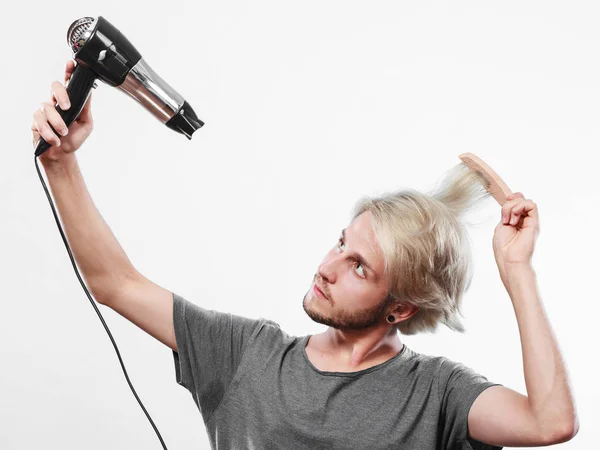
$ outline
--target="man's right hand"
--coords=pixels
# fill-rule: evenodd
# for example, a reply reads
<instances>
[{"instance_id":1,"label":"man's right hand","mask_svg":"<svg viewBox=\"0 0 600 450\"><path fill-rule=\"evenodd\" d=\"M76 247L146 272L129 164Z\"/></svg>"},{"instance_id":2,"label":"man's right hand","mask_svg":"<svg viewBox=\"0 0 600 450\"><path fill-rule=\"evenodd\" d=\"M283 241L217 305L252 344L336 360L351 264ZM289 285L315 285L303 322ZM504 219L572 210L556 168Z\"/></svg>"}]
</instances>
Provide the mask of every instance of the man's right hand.
<instances>
[{"instance_id":1,"label":"man's right hand","mask_svg":"<svg viewBox=\"0 0 600 450\"><path fill-rule=\"evenodd\" d=\"M77 151L93 130L93 121L90 108L91 99L90 95L80 114L68 129L68 135L59 138L52 130L48 124L52 125L56 131L60 133L68 128L55 107L56 102L64 111L70 107L69 97L65 86L73 71L76 63L72 60L68 60L66 66L64 84L57 81L52 82L51 87L52 97L50 101L40 103L41 107L34 112L32 127L33 147L36 148L41 136L51 145L39 158L45 161L58 161L66 155Z\"/></svg>"}]
</instances>

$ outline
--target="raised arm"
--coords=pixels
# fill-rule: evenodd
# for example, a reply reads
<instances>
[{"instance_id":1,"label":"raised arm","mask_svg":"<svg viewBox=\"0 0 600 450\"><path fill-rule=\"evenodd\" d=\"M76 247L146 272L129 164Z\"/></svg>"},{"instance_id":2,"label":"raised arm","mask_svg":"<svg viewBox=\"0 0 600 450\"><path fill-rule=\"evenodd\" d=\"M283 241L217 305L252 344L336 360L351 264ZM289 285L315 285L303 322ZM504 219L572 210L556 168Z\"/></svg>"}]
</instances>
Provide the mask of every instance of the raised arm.
<instances>
[{"instance_id":1,"label":"raised arm","mask_svg":"<svg viewBox=\"0 0 600 450\"><path fill-rule=\"evenodd\" d=\"M83 179L75 153L91 133L93 126L89 98L78 118L70 126L67 134L62 137L57 136L48 125L60 132L66 125L54 107L57 102L66 110L69 99L65 86L55 80L51 86L53 96L50 101L42 103L42 107L34 112L32 128L34 148L41 137L51 144L50 148L39 157L47 176L54 202L59 213L63 228L79 270L90 292L99 303L106 305L118 312L164 344L176 351L172 312L173 302L171 293L143 277L134 267L94 204ZM65 82L69 79L75 64L71 60L66 63Z\"/></svg>"}]
</instances>

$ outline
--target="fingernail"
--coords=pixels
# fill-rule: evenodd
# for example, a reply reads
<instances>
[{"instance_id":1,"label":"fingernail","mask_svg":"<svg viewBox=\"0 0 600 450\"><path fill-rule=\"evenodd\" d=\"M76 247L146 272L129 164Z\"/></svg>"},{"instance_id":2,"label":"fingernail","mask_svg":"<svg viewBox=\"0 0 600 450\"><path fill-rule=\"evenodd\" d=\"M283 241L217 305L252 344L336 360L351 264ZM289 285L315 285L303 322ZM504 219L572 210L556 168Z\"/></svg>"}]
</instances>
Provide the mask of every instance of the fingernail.
<instances>
[{"instance_id":1,"label":"fingernail","mask_svg":"<svg viewBox=\"0 0 600 450\"><path fill-rule=\"evenodd\" d=\"M61 145L61 143L59 140L56 145L59 146Z\"/></svg>"},{"instance_id":2,"label":"fingernail","mask_svg":"<svg viewBox=\"0 0 600 450\"><path fill-rule=\"evenodd\" d=\"M517 221L517 217L515 216L511 218L510 223L510 224L514 225Z\"/></svg>"},{"instance_id":3,"label":"fingernail","mask_svg":"<svg viewBox=\"0 0 600 450\"><path fill-rule=\"evenodd\" d=\"M69 129L65 128L61 130L61 134L64 136L66 136L68 134L68 130Z\"/></svg>"},{"instance_id":4,"label":"fingernail","mask_svg":"<svg viewBox=\"0 0 600 450\"><path fill-rule=\"evenodd\" d=\"M66 103L63 103L62 109L65 110L69 108L70 107L70 103L68 102L64 102Z\"/></svg>"}]
</instances>

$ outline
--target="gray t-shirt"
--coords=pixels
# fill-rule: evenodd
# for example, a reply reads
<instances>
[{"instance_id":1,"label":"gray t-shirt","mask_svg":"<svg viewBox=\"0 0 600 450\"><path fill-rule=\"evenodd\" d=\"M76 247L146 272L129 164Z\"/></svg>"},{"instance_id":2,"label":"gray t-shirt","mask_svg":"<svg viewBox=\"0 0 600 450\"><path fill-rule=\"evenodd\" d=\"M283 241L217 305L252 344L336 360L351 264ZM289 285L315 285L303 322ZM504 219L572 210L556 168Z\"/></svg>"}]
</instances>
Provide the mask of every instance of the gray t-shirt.
<instances>
[{"instance_id":1,"label":"gray t-shirt","mask_svg":"<svg viewBox=\"0 0 600 450\"><path fill-rule=\"evenodd\" d=\"M467 437L467 416L472 403L483 390L499 383L493 383L464 365L439 356L429 356L413 351L405 345L400 353L384 363L356 372L330 372L318 370L308 359L305 348L310 336L291 336L284 332L276 322L266 319L253 319L203 308L174 293L173 317L178 352L173 352L177 382L189 391L200 410L212 449L287 449L420 449L494 450L503 448L480 443Z\"/></svg>"}]
</instances>

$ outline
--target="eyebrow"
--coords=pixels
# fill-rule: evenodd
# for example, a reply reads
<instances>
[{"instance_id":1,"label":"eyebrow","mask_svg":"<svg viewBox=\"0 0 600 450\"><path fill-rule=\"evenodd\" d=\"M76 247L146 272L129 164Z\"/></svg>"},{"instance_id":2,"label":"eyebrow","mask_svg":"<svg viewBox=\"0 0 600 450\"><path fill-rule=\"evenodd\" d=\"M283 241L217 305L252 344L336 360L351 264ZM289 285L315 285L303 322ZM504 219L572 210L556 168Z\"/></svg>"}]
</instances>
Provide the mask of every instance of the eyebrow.
<instances>
[{"instance_id":1,"label":"eyebrow","mask_svg":"<svg viewBox=\"0 0 600 450\"><path fill-rule=\"evenodd\" d=\"M350 255L353 257L359 262L366 267L372 272L375 277L377 277L377 274L370 264L366 261L364 257L358 253L355 252ZM345 240L346 240L345 231L347 229L342 229L341 233L341 237Z\"/></svg>"}]
</instances>

